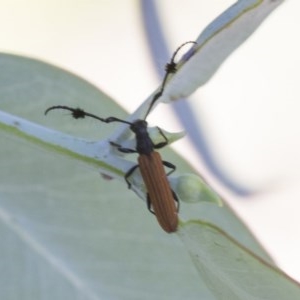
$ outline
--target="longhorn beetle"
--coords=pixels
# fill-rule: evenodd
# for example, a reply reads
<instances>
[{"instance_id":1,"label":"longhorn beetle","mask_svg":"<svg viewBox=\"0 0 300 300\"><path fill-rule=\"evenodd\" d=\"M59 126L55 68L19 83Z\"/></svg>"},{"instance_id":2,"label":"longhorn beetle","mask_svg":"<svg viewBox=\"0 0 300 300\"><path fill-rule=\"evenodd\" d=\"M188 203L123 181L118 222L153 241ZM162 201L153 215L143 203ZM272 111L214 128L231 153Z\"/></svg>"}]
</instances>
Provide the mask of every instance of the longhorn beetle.
<instances>
[{"instance_id":1,"label":"longhorn beetle","mask_svg":"<svg viewBox=\"0 0 300 300\"><path fill-rule=\"evenodd\" d=\"M167 138L159 127L157 128L164 141L157 144L153 143L147 130L148 123L145 120L154 104L163 93L167 78L170 74L176 72L176 64L174 60L177 53L186 44L196 42L190 41L181 45L174 53L170 61L165 68L166 73L163 80L160 90L155 94L145 115L144 119L138 119L131 122L114 117L102 118L78 108L73 108L66 106L59 105L50 107L45 111L45 115L50 111L56 109L62 109L71 111L73 118L77 119L90 117L106 123L117 122L128 124L135 135L136 139L136 149L123 148L120 144L110 141L111 146L117 147L118 151L125 153L138 153L138 164L134 166L126 173L124 178L130 189L131 185L129 178L138 167L139 167L145 185L147 190L147 207L156 217L160 226L168 233L176 232L178 225L178 219L179 201L177 196L171 188L168 181L167 176L174 172L176 168L172 163L162 160L160 154L154 150L159 149L169 144ZM163 166L172 169L166 174Z\"/></svg>"}]
</instances>

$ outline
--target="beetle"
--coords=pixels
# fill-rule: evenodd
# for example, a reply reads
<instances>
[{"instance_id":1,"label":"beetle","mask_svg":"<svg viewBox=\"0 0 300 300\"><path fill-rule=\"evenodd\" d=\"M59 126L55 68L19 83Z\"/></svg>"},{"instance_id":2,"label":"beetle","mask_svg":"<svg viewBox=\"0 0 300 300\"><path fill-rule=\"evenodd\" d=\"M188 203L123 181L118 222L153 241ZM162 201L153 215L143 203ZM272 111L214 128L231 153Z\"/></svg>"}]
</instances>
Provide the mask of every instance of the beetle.
<instances>
[{"instance_id":1,"label":"beetle","mask_svg":"<svg viewBox=\"0 0 300 300\"><path fill-rule=\"evenodd\" d=\"M174 172L176 168L172 163L162 160L161 155L154 149L160 149L168 144L168 140L161 129L158 126L157 128L164 141L156 144L154 144L149 135L148 130L148 125L145 120L155 103L163 93L166 82L169 74L176 72L176 64L174 61L176 55L181 48L188 43L196 43L191 41L181 44L174 53L170 61L165 68L166 72L160 90L154 96L145 115L144 119L138 119L132 122L113 117L102 118L78 108L74 108L62 105L52 106L45 111L45 115L50 111L56 109L63 109L71 112L73 118L78 119L88 117L93 118L105 123L118 122L128 124L131 130L135 135L136 141L136 149L125 148L111 140L110 144L118 149L118 151L125 153L138 153L138 164L128 170L124 177L129 189L131 185L129 178L137 168L139 168L147 191L147 206L149 211L155 215L159 224L168 233L176 232L178 225L178 221L179 201L177 196L170 186L167 176ZM166 174L164 167L172 169Z\"/></svg>"}]
</instances>

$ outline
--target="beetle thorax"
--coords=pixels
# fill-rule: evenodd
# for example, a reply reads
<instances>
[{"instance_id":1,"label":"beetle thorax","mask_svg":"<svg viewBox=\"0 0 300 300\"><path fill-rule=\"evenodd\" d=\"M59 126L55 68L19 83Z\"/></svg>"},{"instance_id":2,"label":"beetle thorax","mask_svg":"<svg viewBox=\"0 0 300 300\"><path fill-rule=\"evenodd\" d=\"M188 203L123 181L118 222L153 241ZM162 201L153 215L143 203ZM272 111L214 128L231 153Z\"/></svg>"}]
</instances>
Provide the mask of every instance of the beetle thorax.
<instances>
[{"instance_id":1,"label":"beetle thorax","mask_svg":"<svg viewBox=\"0 0 300 300\"><path fill-rule=\"evenodd\" d=\"M131 124L130 128L134 133L136 137L136 150L139 154L143 154L148 155L153 151L153 144L149 136L147 128L148 124L145 120L138 119Z\"/></svg>"}]
</instances>

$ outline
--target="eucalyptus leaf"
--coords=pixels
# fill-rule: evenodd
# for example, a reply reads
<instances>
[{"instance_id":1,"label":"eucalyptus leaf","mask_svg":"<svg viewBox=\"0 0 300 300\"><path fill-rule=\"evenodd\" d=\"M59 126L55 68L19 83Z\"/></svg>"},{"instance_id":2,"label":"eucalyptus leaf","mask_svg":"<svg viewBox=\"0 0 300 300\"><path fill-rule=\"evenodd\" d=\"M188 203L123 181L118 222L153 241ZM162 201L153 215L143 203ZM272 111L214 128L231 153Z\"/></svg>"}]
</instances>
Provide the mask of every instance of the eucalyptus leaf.
<instances>
[{"instance_id":1,"label":"eucalyptus leaf","mask_svg":"<svg viewBox=\"0 0 300 300\"><path fill-rule=\"evenodd\" d=\"M1 160L1 182L0 195L1 239L0 251L2 255L1 272L1 298L6 299L78 299L98 299L102 298L127 299L165 299L200 298L215 299L204 283L199 279L186 249L174 235L166 235L157 224L155 219L147 210L145 204L137 200L135 195L127 189L123 182L113 181L106 181L91 169L64 157L51 154L39 147L33 147L4 130L2 135ZM0 67L8 72L0 73L0 100L1 109L38 123L58 128L68 133L95 138L108 131L110 126L102 126L92 121L77 123L68 116L57 115L52 118L45 118L42 112L50 105L60 103L89 107L96 111L101 107L101 114L123 116L125 115L107 96L83 80L62 70L35 60L9 55L0 55ZM182 204L182 216L188 219L196 215L199 219L209 221L225 230L258 255L269 261L268 257L244 226L226 206L222 207L204 203L196 206ZM192 171L190 167L171 151L163 151L163 156L176 163L180 172Z\"/></svg>"},{"instance_id":2,"label":"eucalyptus leaf","mask_svg":"<svg viewBox=\"0 0 300 300\"><path fill-rule=\"evenodd\" d=\"M199 221L190 221L183 224L180 228L179 234L184 243L189 250L198 271L202 278L212 290L217 299L223 300L249 300L247 299L274 300L280 299L291 300L298 299L300 296L299 284L294 281L277 268L265 262L238 243L222 230L211 224Z\"/></svg>"},{"instance_id":3,"label":"eucalyptus leaf","mask_svg":"<svg viewBox=\"0 0 300 300\"><path fill-rule=\"evenodd\" d=\"M177 65L178 70L170 80L165 90L161 101L169 102L171 100L176 100L191 95L197 89L204 84L215 74L218 69L227 58L231 54L250 37L266 18L279 6L287 0L239 0L231 6L209 24L195 40L197 42L182 58Z\"/></svg>"},{"instance_id":4,"label":"eucalyptus leaf","mask_svg":"<svg viewBox=\"0 0 300 300\"><path fill-rule=\"evenodd\" d=\"M149 213L144 202L140 201L127 187L123 181L105 180L93 169L73 159L69 159L23 139L1 126L0 217L1 238L0 251L1 256L0 271L0 295L2 299L149 299L157 298L162 299L189 297L196 300L201 294L207 299L214 299L203 283L199 284L193 265L185 249L175 235L167 235L162 231L153 215ZM77 122L67 114L61 113L45 117L44 112L47 107L57 104L85 107L104 116L114 115L124 119L127 114L119 108L103 93L85 81L63 70L35 60L16 56L2 54L0 58L0 69L6 72L0 72L0 109L44 126L70 134L93 140L104 138L114 130L114 125L109 126L92 120ZM176 155L164 150L162 155L175 162L178 168L185 171L190 170L189 166ZM184 283L179 289L179 283Z\"/></svg>"}]
</instances>

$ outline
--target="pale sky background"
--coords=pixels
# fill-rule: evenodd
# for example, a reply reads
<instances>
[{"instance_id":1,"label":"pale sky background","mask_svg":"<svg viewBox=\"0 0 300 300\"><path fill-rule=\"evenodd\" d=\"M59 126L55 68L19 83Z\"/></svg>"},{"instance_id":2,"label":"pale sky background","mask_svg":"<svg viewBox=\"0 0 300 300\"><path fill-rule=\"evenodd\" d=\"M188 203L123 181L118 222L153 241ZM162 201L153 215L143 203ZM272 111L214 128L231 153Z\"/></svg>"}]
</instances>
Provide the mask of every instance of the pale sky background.
<instances>
[{"instance_id":1,"label":"pale sky background","mask_svg":"<svg viewBox=\"0 0 300 300\"><path fill-rule=\"evenodd\" d=\"M253 37L228 60L212 80L189 100L205 125L210 144L221 166L235 179L260 191L254 196L244 199L234 195L213 180L198 157L190 150L190 156L186 158L186 140L173 145L179 151L185 150L185 158L190 160L202 174L211 178L212 183L229 202L274 258L280 267L300 282L300 241L299 237L300 227L300 142L300 92L298 80L300 67L299 18L300 4L298 0L288 0L278 8ZM129 111L133 111L159 84L150 60L138 9L138 2L133 0L114 1L104 0L63 0L0 0L0 51L18 54L40 59L68 70L93 83L114 98ZM178 0L159 0L160 11L171 48L175 50L177 46L186 41L195 39L203 28L215 17L235 1L199 0ZM180 129L168 106L164 105L150 116L149 121L173 132ZM161 62L163 68L166 62ZM166 120L166 114L171 118Z\"/></svg>"}]
</instances>

